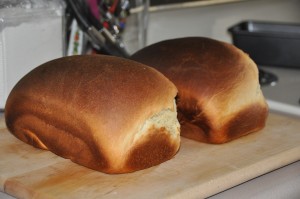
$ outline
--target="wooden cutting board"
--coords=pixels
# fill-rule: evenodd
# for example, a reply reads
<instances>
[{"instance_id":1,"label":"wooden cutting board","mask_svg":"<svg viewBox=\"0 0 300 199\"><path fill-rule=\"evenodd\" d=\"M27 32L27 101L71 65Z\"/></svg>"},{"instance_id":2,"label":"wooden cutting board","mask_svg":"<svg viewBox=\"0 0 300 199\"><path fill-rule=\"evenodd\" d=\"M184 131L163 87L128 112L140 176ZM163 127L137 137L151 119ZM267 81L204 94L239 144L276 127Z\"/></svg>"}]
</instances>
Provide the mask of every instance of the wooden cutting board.
<instances>
[{"instance_id":1,"label":"wooden cutting board","mask_svg":"<svg viewBox=\"0 0 300 199\"><path fill-rule=\"evenodd\" d=\"M292 118L271 113L268 119L266 129L223 145L212 145L200 143L183 138L179 153L172 159L157 166L144 170L128 174L114 175L103 174L83 167L55 155L50 152L36 149L18 140L10 134L5 127L3 117L0 121L0 190L18 198L42 198L51 199L70 198L75 199L90 198L132 198L200 198L209 196L290 163L300 160L300 121Z\"/></svg>"}]
</instances>

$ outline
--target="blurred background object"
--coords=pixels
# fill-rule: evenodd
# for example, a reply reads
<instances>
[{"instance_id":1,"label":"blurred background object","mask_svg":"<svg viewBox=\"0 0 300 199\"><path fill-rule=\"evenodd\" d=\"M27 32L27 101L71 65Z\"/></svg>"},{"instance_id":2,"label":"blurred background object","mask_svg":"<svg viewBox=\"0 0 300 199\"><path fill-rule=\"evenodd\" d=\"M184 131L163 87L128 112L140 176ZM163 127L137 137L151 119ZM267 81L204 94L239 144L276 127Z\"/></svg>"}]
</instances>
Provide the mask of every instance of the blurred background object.
<instances>
[{"instance_id":1,"label":"blurred background object","mask_svg":"<svg viewBox=\"0 0 300 199\"><path fill-rule=\"evenodd\" d=\"M6 99L10 91L20 78L35 67L42 63L64 55L64 13L64 4L59 0L1 0L0 7L0 108L3 109L5 104Z\"/></svg>"},{"instance_id":2,"label":"blurred background object","mask_svg":"<svg viewBox=\"0 0 300 199\"><path fill-rule=\"evenodd\" d=\"M91 52L111 55L123 57L129 57L130 54L145 46L148 20L148 10L149 0L75 0L77 1L70 0L66 0L67 6L66 14L68 31L67 37L69 38L68 42L68 55L77 54L82 54L91 53Z\"/></svg>"},{"instance_id":3,"label":"blurred background object","mask_svg":"<svg viewBox=\"0 0 300 199\"><path fill-rule=\"evenodd\" d=\"M135 1L130 1L131 3L130 15L127 19L127 23L126 28L123 34L123 39L129 53L132 54L136 51L146 46L147 42L147 37L149 18L150 13L149 12L149 8L150 0L133 0Z\"/></svg>"}]
</instances>

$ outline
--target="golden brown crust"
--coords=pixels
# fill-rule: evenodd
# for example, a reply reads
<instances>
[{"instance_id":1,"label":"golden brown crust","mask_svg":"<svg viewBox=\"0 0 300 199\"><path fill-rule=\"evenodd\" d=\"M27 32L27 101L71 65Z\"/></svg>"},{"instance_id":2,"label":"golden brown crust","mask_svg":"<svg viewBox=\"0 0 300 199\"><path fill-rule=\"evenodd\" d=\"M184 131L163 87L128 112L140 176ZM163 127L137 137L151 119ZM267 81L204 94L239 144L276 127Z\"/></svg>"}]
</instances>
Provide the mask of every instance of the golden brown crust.
<instances>
[{"instance_id":1,"label":"golden brown crust","mask_svg":"<svg viewBox=\"0 0 300 199\"><path fill-rule=\"evenodd\" d=\"M197 37L190 37L163 41L149 46L135 53L131 58L136 61L149 65L160 71L176 85L179 91L177 101L178 115L181 125L181 135L196 140L211 143L223 143L257 130L263 128L267 117L268 109L267 105L261 92L258 80L258 70L256 65L249 57L249 56L230 44L207 38Z\"/></svg>"},{"instance_id":2,"label":"golden brown crust","mask_svg":"<svg viewBox=\"0 0 300 199\"><path fill-rule=\"evenodd\" d=\"M174 110L173 100L177 93L176 87L166 78L162 74L151 68L133 61L115 57L95 55L85 55L60 58L46 63L36 68L19 81L10 94L7 101L5 109L6 124L10 131L18 138L36 147L47 149L63 157L68 158L77 163L96 170L111 173L118 173L129 172L153 166L154 164L134 165L133 162L128 170L124 164L129 157L128 152L134 145L134 137L146 120L155 114L165 109ZM172 153L168 153L165 157L159 160L155 165L169 159L175 154L179 147L179 137L169 135L165 142L177 143L173 145L167 145ZM157 130L156 134L165 134L165 132ZM148 154L144 154L146 159Z\"/></svg>"},{"instance_id":3,"label":"golden brown crust","mask_svg":"<svg viewBox=\"0 0 300 199\"><path fill-rule=\"evenodd\" d=\"M168 133L165 128L159 128L161 129L154 128L150 128L148 133L147 134L147 139L142 140L142 142L137 145L133 148L132 149L129 156L130 158L128 159L126 164L128 168L132 168L134 169L138 168L141 169L146 167L146 168L152 165L156 165L165 160L165 159L169 159L169 158L174 156L174 152L173 148L176 148L177 143L175 142L170 142L170 139Z\"/></svg>"}]
</instances>

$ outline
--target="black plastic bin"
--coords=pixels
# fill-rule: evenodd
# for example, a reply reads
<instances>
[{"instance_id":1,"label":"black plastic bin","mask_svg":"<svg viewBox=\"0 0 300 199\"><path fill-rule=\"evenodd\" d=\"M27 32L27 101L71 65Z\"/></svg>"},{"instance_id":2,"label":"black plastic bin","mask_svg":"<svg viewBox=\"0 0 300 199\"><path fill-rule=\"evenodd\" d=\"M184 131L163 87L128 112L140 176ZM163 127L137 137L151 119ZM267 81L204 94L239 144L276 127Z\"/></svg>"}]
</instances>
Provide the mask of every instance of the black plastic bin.
<instances>
[{"instance_id":1,"label":"black plastic bin","mask_svg":"<svg viewBox=\"0 0 300 199\"><path fill-rule=\"evenodd\" d=\"M232 34L233 44L244 51L249 54L252 59L259 65L270 66L295 67L300 69L300 24L280 23L269 22L253 21L246 21L238 24L234 26L229 28L228 31Z\"/></svg>"}]
</instances>

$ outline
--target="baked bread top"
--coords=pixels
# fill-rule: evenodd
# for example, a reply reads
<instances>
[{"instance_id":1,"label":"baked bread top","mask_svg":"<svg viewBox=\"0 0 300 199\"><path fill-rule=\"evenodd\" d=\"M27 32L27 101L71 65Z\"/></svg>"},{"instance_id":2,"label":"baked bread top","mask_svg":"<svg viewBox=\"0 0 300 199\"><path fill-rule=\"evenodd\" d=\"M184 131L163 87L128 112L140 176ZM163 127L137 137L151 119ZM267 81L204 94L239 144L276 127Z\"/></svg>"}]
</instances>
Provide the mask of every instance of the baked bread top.
<instances>
[{"instance_id":1,"label":"baked bread top","mask_svg":"<svg viewBox=\"0 0 300 199\"><path fill-rule=\"evenodd\" d=\"M260 88L257 66L247 54L230 44L212 39L201 37L188 37L162 41L148 46L132 55L132 59L141 63L146 64L160 71L176 85L179 91L177 100L178 112L178 116L182 127L181 134L186 137L200 141L211 143L224 143L241 136L260 129L264 127L268 112L268 108Z\"/></svg>"},{"instance_id":2,"label":"baked bread top","mask_svg":"<svg viewBox=\"0 0 300 199\"><path fill-rule=\"evenodd\" d=\"M173 83L160 73L154 69L139 63L129 60L110 56L96 55L84 55L65 57L50 61L34 69L19 81L10 94L7 101L5 109L6 122L9 129L16 137L34 146L49 150L63 157L68 158L77 163L93 169L108 173L121 173L130 172L156 165L173 157L179 148L179 127L174 99L178 91Z\"/></svg>"}]
</instances>

